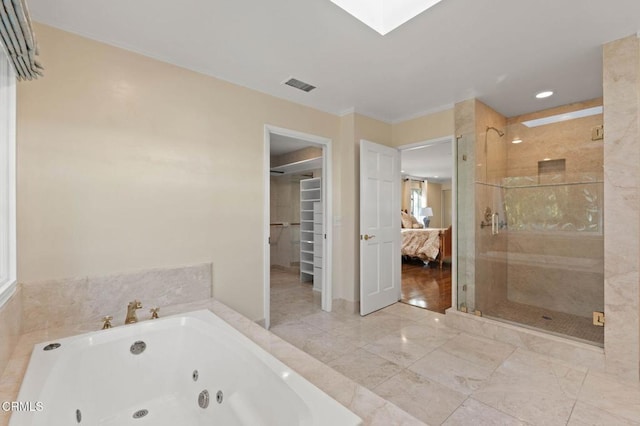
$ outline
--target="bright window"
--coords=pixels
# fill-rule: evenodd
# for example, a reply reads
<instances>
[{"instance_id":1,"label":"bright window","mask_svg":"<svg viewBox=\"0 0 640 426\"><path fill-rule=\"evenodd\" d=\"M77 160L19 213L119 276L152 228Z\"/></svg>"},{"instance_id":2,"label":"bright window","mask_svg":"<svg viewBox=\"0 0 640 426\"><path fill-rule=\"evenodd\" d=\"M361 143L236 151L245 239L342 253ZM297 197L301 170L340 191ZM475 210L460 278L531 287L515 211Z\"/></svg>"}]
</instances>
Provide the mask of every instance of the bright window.
<instances>
[{"instance_id":1,"label":"bright window","mask_svg":"<svg viewBox=\"0 0 640 426\"><path fill-rule=\"evenodd\" d=\"M15 134L16 94L15 86L16 78L7 58L0 49L0 307L4 304L15 291L16 281L16 178Z\"/></svg>"},{"instance_id":2,"label":"bright window","mask_svg":"<svg viewBox=\"0 0 640 426\"><path fill-rule=\"evenodd\" d=\"M417 218L421 215L421 205L422 189L412 188L411 191L411 207L410 205L412 215Z\"/></svg>"}]
</instances>

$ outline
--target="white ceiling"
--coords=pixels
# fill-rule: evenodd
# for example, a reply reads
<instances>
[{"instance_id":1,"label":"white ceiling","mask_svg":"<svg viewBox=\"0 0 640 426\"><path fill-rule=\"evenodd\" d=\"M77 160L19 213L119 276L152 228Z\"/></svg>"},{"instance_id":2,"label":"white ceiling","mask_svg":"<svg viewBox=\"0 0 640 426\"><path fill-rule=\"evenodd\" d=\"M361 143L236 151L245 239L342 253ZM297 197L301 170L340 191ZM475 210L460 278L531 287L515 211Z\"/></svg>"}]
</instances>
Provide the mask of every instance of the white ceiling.
<instances>
[{"instance_id":1,"label":"white ceiling","mask_svg":"<svg viewBox=\"0 0 640 426\"><path fill-rule=\"evenodd\" d=\"M30 11L35 20L282 98L337 114L355 111L390 123L450 107L456 102L475 96L506 116L511 116L602 96L602 65L601 44L640 31L640 0L544 0L532 1L494 0L445 0L385 36L381 36L327 0L187 0L176 2L165 0L111 1L85 0L29 0ZM443 182L451 178L451 143L447 143L402 153L402 167L406 174ZM276 138L272 144L272 156L302 148L301 141ZM305 93L281 84L290 77L295 77L318 87L313 92ZM546 100L536 100L533 95L544 88L554 90L557 94Z\"/></svg>"},{"instance_id":2,"label":"white ceiling","mask_svg":"<svg viewBox=\"0 0 640 426\"><path fill-rule=\"evenodd\" d=\"M276 156L292 152L303 149L309 147L316 147L321 148L321 145L299 139L282 135L272 133L270 136L270 152L271 156Z\"/></svg>"},{"instance_id":3,"label":"white ceiling","mask_svg":"<svg viewBox=\"0 0 640 426\"><path fill-rule=\"evenodd\" d=\"M401 151L401 163L402 175L405 176L424 178L431 182L438 182L443 183L451 181L453 169L452 141L442 141L419 147Z\"/></svg>"},{"instance_id":4,"label":"white ceiling","mask_svg":"<svg viewBox=\"0 0 640 426\"><path fill-rule=\"evenodd\" d=\"M328 0L135 0L28 0L32 17L38 21L296 102L337 114L354 111L391 123L448 107L457 102L474 96L508 116L601 96L601 44L638 32L640 28L640 0L445 0L385 36L380 35ZM318 87L308 94L280 84L292 76ZM542 101L534 99L533 94L543 89L555 90L557 95Z\"/></svg>"},{"instance_id":5,"label":"white ceiling","mask_svg":"<svg viewBox=\"0 0 640 426\"><path fill-rule=\"evenodd\" d=\"M321 148L321 145L295 138L271 133L270 138L270 154L272 158L281 155L297 151L309 147L314 147ZM272 174L276 175L280 173L283 174L298 174L313 170L322 169L322 157L306 160L275 167L271 167Z\"/></svg>"}]
</instances>

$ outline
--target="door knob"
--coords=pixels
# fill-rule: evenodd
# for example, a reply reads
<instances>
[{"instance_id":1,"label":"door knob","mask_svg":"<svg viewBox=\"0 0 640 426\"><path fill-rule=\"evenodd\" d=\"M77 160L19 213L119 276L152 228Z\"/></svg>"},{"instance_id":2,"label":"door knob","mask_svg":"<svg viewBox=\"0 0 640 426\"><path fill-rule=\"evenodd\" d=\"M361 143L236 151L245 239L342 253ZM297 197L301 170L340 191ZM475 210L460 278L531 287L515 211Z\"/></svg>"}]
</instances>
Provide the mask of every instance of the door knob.
<instances>
[{"instance_id":1,"label":"door knob","mask_svg":"<svg viewBox=\"0 0 640 426\"><path fill-rule=\"evenodd\" d=\"M376 238L375 237L375 235L371 235L365 234L363 237L364 240L367 241L370 239Z\"/></svg>"}]
</instances>

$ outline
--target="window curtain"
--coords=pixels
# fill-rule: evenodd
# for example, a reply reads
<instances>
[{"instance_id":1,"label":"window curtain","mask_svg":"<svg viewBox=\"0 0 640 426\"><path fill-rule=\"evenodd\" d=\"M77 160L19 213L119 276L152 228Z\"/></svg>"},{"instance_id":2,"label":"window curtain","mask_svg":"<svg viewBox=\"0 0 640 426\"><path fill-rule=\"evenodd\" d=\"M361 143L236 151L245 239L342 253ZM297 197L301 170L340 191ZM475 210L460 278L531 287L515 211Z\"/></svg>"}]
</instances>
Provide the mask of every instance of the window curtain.
<instances>
[{"instance_id":1,"label":"window curtain","mask_svg":"<svg viewBox=\"0 0 640 426\"><path fill-rule=\"evenodd\" d=\"M428 206L427 201L427 191L428 183L425 179L425 181L421 182L421 197L420 206L421 208L425 208Z\"/></svg>"},{"instance_id":2,"label":"window curtain","mask_svg":"<svg viewBox=\"0 0 640 426\"><path fill-rule=\"evenodd\" d=\"M32 26L27 6L24 0L2 0L0 7L0 40L5 52L10 60L17 76L18 80L31 80L43 75L43 67L35 58L38 54L38 48Z\"/></svg>"},{"instance_id":3,"label":"window curtain","mask_svg":"<svg viewBox=\"0 0 640 426\"><path fill-rule=\"evenodd\" d=\"M16 79L9 60L1 50L0 52L0 225L0 309L15 292L16 284L16 137Z\"/></svg>"},{"instance_id":4,"label":"window curtain","mask_svg":"<svg viewBox=\"0 0 640 426\"><path fill-rule=\"evenodd\" d=\"M409 211L411 207L411 181L408 179L403 179L402 184L402 193L401 195L402 199L401 204L401 208L404 212L404 210Z\"/></svg>"},{"instance_id":5,"label":"window curtain","mask_svg":"<svg viewBox=\"0 0 640 426\"><path fill-rule=\"evenodd\" d=\"M404 210L411 211L411 189L420 189L421 192L420 205L421 208L427 207L427 181L416 180L409 178L405 178L402 182L402 195L401 209Z\"/></svg>"}]
</instances>

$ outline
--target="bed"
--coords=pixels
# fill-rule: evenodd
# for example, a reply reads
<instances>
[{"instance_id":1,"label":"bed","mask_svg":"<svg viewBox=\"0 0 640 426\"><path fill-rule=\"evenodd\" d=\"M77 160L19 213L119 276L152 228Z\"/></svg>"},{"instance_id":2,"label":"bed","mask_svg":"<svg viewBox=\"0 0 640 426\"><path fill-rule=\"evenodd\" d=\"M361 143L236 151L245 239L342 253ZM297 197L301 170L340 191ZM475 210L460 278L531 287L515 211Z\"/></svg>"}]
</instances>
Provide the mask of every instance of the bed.
<instances>
[{"instance_id":1,"label":"bed","mask_svg":"<svg viewBox=\"0 0 640 426\"><path fill-rule=\"evenodd\" d=\"M442 268L444 259L451 256L451 227L445 229L437 228L411 229L402 229L402 243L401 254L405 256L418 258L424 261L434 261L439 262L440 269Z\"/></svg>"}]
</instances>

